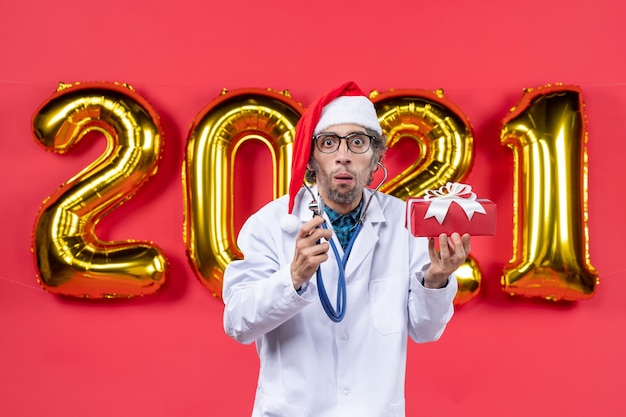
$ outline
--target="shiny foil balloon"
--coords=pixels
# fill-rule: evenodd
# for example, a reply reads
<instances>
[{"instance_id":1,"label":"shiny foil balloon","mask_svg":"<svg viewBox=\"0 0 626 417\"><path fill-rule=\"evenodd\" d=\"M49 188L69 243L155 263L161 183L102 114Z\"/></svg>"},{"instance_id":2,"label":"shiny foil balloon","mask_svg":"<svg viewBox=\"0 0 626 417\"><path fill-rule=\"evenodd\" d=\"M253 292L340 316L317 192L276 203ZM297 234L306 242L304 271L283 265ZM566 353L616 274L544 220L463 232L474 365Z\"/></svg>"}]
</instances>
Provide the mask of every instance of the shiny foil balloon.
<instances>
[{"instance_id":1,"label":"shiny foil balloon","mask_svg":"<svg viewBox=\"0 0 626 417\"><path fill-rule=\"evenodd\" d=\"M421 197L427 189L437 189L449 182L460 182L470 170L473 160L473 134L471 124L465 115L449 100L445 97L442 90L431 92L423 90L391 90L384 93L372 95L382 129L388 137L387 145L390 151L402 140L412 140L420 147L413 163L403 170L401 174L389 180L380 190L404 200L408 197Z\"/></svg>"},{"instance_id":2,"label":"shiny foil balloon","mask_svg":"<svg viewBox=\"0 0 626 417\"><path fill-rule=\"evenodd\" d=\"M469 256L466 261L459 267L455 273L456 275L458 286L458 291L455 297L454 302L455 305L462 305L474 299L478 294L481 288L482 274L481 270L476 260Z\"/></svg>"},{"instance_id":3,"label":"shiny foil balloon","mask_svg":"<svg viewBox=\"0 0 626 417\"><path fill-rule=\"evenodd\" d=\"M469 120L454 103L445 97L442 90L431 91L408 89L410 90L392 90L382 93L373 92L371 96L376 108L381 126L388 138L387 145L391 154L402 140L414 141L419 151L415 153L413 162L398 175L381 187L382 191L402 199L421 196L429 189L437 189L444 186L449 182L459 182L468 174L473 161L473 130ZM454 303L458 305L469 302L480 290L481 272L473 258L469 257L461 267L464 276L459 279L459 291Z\"/></svg>"},{"instance_id":4,"label":"shiny foil balloon","mask_svg":"<svg viewBox=\"0 0 626 417\"><path fill-rule=\"evenodd\" d=\"M70 296L90 298L129 297L155 293L167 279L167 261L160 249L150 242L122 241L108 242L100 240L96 235L94 229L101 218L133 195L156 172L162 147L163 136L158 115L130 86L111 83L79 83L72 85L61 84L56 92L34 114L32 124L35 138L46 150L62 154L68 151L90 132L97 131L107 139L107 148L100 157L62 185L45 200L37 216L33 234L32 251L34 255L38 279L43 288L50 292Z\"/></svg>"},{"instance_id":5,"label":"shiny foil balloon","mask_svg":"<svg viewBox=\"0 0 626 417\"><path fill-rule=\"evenodd\" d=\"M274 180L273 191L274 198L287 193L290 175L291 159L296 124L303 112L300 104L291 99L288 92L281 93L267 89L242 89L231 92L224 91L220 97L212 102L199 113L192 124L187 144L183 174L185 213L184 238L188 258L196 274L214 296L221 297L223 272L228 264L242 256L236 245L235 228L233 222L233 177L236 152L245 141L262 141L272 155Z\"/></svg>"},{"instance_id":6,"label":"shiny foil balloon","mask_svg":"<svg viewBox=\"0 0 626 417\"><path fill-rule=\"evenodd\" d=\"M514 195L514 243L512 260L505 267L502 279L503 290L509 294L544 298L552 300L579 300L592 298L599 282L597 270L590 264L587 219L587 162L586 145L587 135L584 103L580 89L572 86L550 85L540 88L526 90L520 102L504 119L500 142L513 150L515 170Z\"/></svg>"}]
</instances>

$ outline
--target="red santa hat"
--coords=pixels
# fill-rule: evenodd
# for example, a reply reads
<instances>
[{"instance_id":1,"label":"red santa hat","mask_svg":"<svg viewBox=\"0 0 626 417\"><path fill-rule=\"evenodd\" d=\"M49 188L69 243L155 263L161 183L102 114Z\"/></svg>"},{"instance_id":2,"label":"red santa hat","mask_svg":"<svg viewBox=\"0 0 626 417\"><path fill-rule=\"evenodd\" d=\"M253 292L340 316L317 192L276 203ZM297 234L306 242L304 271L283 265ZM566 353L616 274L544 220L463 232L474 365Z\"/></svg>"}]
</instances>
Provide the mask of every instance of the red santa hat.
<instances>
[{"instance_id":1,"label":"red santa hat","mask_svg":"<svg viewBox=\"0 0 626 417\"><path fill-rule=\"evenodd\" d=\"M302 186L310 156L313 136L332 126L342 124L354 124L374 130L380 135L382 132L374 105L358 86L352 80L333 89L324 95L316 99L307 109L297 124L292 159L291 180L289 188L289 200L288 213L291 214L293 210L295 197ZM298 226L297 219L287 219L283 220L283 229L291 231Z\"/></svg>"}]
</instances>

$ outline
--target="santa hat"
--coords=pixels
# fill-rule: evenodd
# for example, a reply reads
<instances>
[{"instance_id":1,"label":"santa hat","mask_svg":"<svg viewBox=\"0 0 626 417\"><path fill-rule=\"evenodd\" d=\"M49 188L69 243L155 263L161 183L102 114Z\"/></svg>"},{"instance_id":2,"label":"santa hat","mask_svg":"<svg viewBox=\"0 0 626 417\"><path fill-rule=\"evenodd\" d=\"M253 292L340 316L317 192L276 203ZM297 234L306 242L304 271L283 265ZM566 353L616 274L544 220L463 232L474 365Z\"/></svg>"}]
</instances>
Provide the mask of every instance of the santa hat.
<instances>
[{"instance_id":1,"label":"santa hat","mask_svg":"<svg viewBox=\"0 0 626 417\"><path fill-rule=\"evenodd\" d=\"M380 135L382 132L374 105L355 83L350 81L340 85L314 101L307 109L297 124L292 159L291 180L289 188L289 200L288 213L291 214L293 210L295 197L302 186L311 152L312 136L332 126L342 124L354 124L374 130ZM297 230L299 224L298 219L288 215L283 221L283 230L293 232Z\"/></svg>"}]
</instances>

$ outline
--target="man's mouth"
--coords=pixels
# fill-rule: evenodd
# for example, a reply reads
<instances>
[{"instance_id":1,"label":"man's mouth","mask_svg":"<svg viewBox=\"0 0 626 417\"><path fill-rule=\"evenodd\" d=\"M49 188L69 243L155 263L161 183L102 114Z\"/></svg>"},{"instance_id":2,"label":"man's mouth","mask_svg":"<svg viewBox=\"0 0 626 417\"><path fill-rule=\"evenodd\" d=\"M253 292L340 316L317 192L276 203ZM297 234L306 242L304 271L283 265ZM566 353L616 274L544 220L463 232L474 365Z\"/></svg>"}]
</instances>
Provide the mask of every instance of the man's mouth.
<instances>
[{"instance_id":1,"label":"man's mouth","mask_svg":"<svg viewBox=\"0 0 626 417\"><path fill-rule=\"evenodd\" d=\"M350 183L354 180L353 176L347 173L339 173L334 176L334 179L337 183L342 184Z\"/></svg>"}]
</instances>

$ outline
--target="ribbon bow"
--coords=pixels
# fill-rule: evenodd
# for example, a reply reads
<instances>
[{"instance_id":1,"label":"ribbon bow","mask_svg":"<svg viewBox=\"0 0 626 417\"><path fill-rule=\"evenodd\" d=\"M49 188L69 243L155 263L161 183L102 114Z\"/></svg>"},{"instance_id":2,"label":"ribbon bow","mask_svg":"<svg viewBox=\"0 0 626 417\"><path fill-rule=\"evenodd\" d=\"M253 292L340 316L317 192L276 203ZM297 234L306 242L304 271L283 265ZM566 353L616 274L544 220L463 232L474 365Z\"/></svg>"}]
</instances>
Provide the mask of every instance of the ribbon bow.
<instances>
[{"instance_id":1,"label":"ribbon bow","mask_svg":"<svg viewBox=\"0 0 626 417\"><path fill-rule=\"evenodd\" d=\"M439 223L442 224L451 204L455 201L462 209L470 221L475 213L487 214L484 208L476 199L476 194L471 191L471 186L466 184L448 182L445 186L435 190L426 190L424 200L432 201L424 217L424 220L434 216Z\"/></svg>"}]
</instances>

